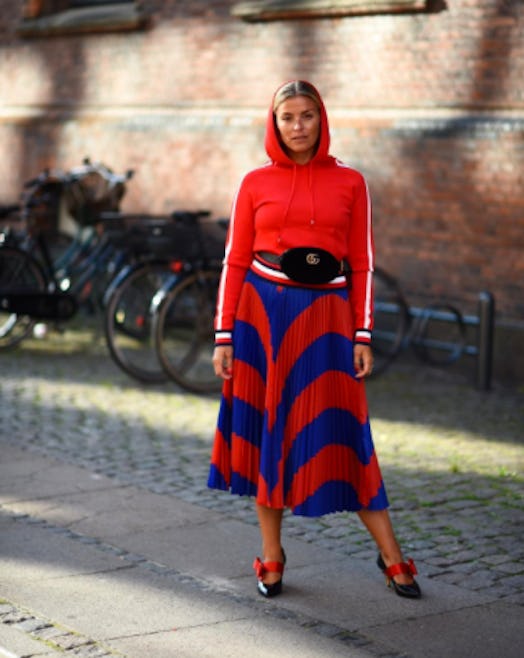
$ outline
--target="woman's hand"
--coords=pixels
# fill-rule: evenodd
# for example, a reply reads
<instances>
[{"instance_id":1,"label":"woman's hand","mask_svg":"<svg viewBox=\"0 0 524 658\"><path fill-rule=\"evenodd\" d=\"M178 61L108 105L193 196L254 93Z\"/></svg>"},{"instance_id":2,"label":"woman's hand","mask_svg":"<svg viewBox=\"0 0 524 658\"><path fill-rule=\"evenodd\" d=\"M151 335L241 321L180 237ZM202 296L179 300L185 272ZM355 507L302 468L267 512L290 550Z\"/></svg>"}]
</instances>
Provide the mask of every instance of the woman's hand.
<instances>
[{"instance_id":1,"label":"woman's hand","mask_svg":"<svg viewBox=\"0 0 524 658\"><path fill-rule=\"evenodd\" d=\"M368 376L372 373L373 365L373 355L371 347L369 345L357 344L354 347L354 365L356 373L356 378L362 378Z\"/></svg>"},{"instance_id":2,"label":"woman's hand","mask_svg":"<svg viewBox=\"0 0 524 658\"><path fill-rule=\"evenodd\" d=\"M224 379L230 379L232 376L233 352L233 347L229 345L227 346L219 346L215 347L212 360L214 369L216 375Z\"/></svg>"}]
</instances>

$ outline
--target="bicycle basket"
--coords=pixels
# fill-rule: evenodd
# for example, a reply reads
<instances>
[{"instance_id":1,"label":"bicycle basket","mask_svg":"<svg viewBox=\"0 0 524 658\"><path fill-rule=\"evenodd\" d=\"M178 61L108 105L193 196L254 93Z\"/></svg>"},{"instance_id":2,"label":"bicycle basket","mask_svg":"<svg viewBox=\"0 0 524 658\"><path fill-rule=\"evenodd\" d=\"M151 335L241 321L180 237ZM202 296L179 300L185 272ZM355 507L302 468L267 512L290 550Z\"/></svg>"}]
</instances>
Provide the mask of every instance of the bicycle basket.
<instances>
[{"instance_id":1,"label":"bicycle basket","mask_svg":"<svg viewBox=\"0 0 524 658\"><path fill-rule=\"evenodd\" d=\"M69 211L79 225L88 226L96 224L99 220L102 212L118 210L120 202L125 192L125 185L123 181L116 182L111 178L104 175L103 171L88 166L85 171L76 174L67 184L65 190L66 203Z\"/></svg>"}]
</instances>

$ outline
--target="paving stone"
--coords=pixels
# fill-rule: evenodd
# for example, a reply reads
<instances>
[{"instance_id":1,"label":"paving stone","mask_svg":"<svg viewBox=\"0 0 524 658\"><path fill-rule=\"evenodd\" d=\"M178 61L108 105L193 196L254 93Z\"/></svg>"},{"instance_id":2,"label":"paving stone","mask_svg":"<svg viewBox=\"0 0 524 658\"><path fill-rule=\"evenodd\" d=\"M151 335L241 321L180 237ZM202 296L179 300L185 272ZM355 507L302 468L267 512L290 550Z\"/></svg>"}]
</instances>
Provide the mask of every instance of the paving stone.
<instances>
[{"instance_id":1,"label":"paving stone","mask_svg":"<svg viewBox=\"0 0 524 658\"><path fill-rule=\"evenodd\" d=\"M451 547L453 548L457 548L457 550L452 550L448 555L453 564L462 563L466 563L475 562L478 558L479 553L475 550L462 550L462 547Z\"/></svg>"},{"instance_id":2,"label":"paving stone","mask_svg":"<svg viewBox=\"0 0 524 658\"><path fill-rule=\"evenodd\" d=\"M486 554L481 558L481 562L482 562L491 566L500 568L499 564L500 565L507 562L511 561L511 556L505 554L501 554L496 554L492 555Z\"/></svg>"},{"instance_id":3,"label":"paving stone","mask_svg":"<svg viewBox=\"0 0 524 658\"><path fill-rule=\"evenodd\" d=\"M478 590L489 588L495 583L497 579L495 574L487 570L477 570L479 571L474 571L469 574L467 580L467 585L469 589Z\"/></svg>"},{"instance_id":4,"label":"paving stone","mask_svg":"<svg viewBox=\"0 0 524 658\"><path fill-rule=\"evenodd\" d=\"M91 641L84 637L70 633L66 633L68 634L58 635L52 638L52 643L60 648L65 651L69 651L70 649L74 649L78 647L82 647L86 645L91 643Z\"/></svg>"},{"instance_id":5,"label":"paving stone","mask_svg":"<svg viewBox=\"0 0 524 658\"><path fill-rule=\"evenodd\" d=\"M30 633L49 627L51 625L47 622L39 619L34 618L30 618L15 624L13 626L18 629L25 632Z\"/></svg>"},{"instance_id":6,"label":"paving stone","mask_svg":"<svg viewBox=\"0 0 524 658\"><path fill-rule=\"evenodd\" d=\"M50 625L43 628L35 630L32 635L43 641L52 641L54 637L58 637L63 635L63 629L61 629L51 625Z\"/></svg>"},{"instance_id":7,"label":"paving stone","mask_svg":"<svg viewBox=\"0 0 524 658\"><path fill-rule=\"evenodd\" d=\"M501 583L506 586L510 587L514 587L524 591L524 575L520 574L506 577L501 574Z\"/></svg>"},{"instance_id":8,"label":"paving stone","mask_svg":"<svg viewBox=\"0 0 524 658\"><path fill-rule=\"evenodd\" d=\"M438 576L438 580L447 583L456 585L460 585L464 580L466 576L463 574L456 572L447 572Z\"/></svg>"},{"instance_id":9,"label":"paving stone","mask_svg":"<svg viewBox=\"0 0 524 658\"><path fill-rule=\"evenodd\" d=\"M497 565L494 567L494 571L504 574L515 575L521 574L523 578L523 585L524 583L524 563L511 560Z\"/></svg>"}]
</instances>

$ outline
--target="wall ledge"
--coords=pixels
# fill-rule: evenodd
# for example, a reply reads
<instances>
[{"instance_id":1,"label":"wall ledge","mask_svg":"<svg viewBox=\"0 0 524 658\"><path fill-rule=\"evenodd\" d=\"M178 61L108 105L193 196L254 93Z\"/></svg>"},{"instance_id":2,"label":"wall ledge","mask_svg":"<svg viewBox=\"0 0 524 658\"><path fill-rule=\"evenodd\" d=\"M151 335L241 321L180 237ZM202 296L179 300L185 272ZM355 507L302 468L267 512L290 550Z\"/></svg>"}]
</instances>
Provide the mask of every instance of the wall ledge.
<instances>
[{"instance_id":1,"label":"wall ledge","mask_svg":"<svg viewBox=\"0 0 524 658\"><path fill-rule=\"evenodd\" d=\"M427 11L431 0L293 0L289 1L281 0L252 0L234 4L231 10L232 15L243 20L250 22L302 18L336 17L371 14Z\"/></svg>"},{"instance_id":2,"label":"wall ledge","mask_svg":"<svg viewBox=\"0 0 524 658\"><path fill-rule=\"evenodd\" d=\"M18 24L17 33L23 37L42 37L82 33L127 31L145 29L150 16L142 9L138 7L133 3L116 3L112 4L73 9L69 9L55 13L34 18L25 18Z\"/></svg>"}]
</instances>

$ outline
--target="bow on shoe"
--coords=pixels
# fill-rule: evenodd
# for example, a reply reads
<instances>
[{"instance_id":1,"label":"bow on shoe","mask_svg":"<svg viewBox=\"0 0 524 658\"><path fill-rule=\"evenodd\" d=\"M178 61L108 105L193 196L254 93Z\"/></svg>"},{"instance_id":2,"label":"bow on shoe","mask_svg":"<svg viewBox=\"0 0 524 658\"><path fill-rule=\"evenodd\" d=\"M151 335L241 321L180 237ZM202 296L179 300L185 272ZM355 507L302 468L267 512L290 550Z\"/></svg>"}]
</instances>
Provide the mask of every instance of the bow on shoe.
<instances>
[{"instance_id":1,"label":"bow on shoe","mask_svg":"<svg viewBox=\"0 0 524 658\"><path fill-rule=\"evenodd\" d=\"M410 584L399 584L394 580L394 576L404 574L413 577L418 573L414 562L410 557L407 562L403 562L386 567L380 552L377 559L377 566L382 570L386 577L387 585L392 587L398 595L410 598L421 598L421 591L419 585L415 580Z\"/></svg>"},{"instance_id":2,"label":"bow on shoe","mask_svg":"<svg viewBox=\"0 0 524 658\"><path fill-rule=\"evenodd\" d=\"M416 566L412 558L408 558L407 562L398 563L384 569L384 572L387 577L392 578L397 575L402 574L413 576L417 575L418 573Z\"/></svg>"},{"instance_id":3,"label":"bow on shoe","mask_svg":"<svg viewBox=\"0 0 524 658\"><path fill-rule=\"evenodd\" d=\"M253 564L253 569L254 569L258 579L261 581L265 575L269 572L273 572L282 574L284 570L284 565L282 562L274 561L270 561L262 562L259 557L256 557Z\"/></svg>"},{"instance_id":4,"label":"bow on shoe","mask_svg":"<svg viewBox=\"0 0 524 658\"><path fill-rule=\"evenodd\" d=\"M255 571L258 580L262 580L264 576L267 572L267 570L264 565L264 564L260 559L259 557L256 557L253 564L253 568Z\"/></svg>"}]
</instances>

